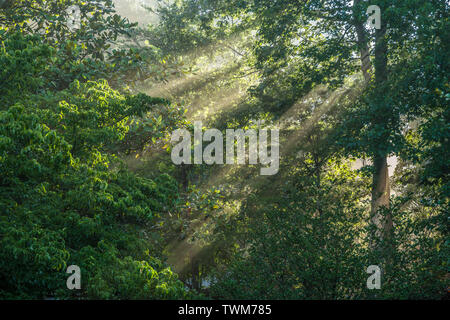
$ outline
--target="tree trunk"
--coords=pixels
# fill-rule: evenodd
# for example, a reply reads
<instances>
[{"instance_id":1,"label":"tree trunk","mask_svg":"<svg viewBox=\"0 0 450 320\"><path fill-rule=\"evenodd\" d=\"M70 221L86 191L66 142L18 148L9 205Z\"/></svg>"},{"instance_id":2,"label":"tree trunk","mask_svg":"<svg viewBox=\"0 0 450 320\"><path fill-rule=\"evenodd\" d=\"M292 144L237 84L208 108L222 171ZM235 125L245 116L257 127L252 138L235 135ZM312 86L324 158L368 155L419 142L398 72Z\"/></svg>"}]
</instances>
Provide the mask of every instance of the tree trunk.
<instances>
[{"instance_id":1,"label":"tree trunk","mask_svg":"<svg viewBox=\"0 0 450 320\"><path fill-rule=\"evenodd\" d=\"M187 191L189 186L188 172L189 170L188 164L182 163L181 166L181 180L182 186L184 191Z\"/></svg>"},{"instance_id":2,"label":"tree trunk","mask_svg":"<svg viewBox=\"0 0 450 320\"><path fill-rule=\"evenodd\" d=\"M361 69L364 79L367 84L371 78L372 68L370 60L370 53L366 31L363 23L358 20L358 16L355 12L354 24L356 32L357 37L357 41L358 47L360 51ZM360 4L360 0L354 0L354 8Z\"/></svg>"},{"instance_id":3,"label":"tree trunk","mask_svg":"<svg viewBox=\"0 0 450 320\"><path fill-rule=\"evenodd\" d=\"M192 275L192 288L198 291L200 290L201 286L200 282L199 269L199 264L197 259L195 258L197 257L192 257L191 265Z\"/></svg>"},{"instance_id":4,"label":"tree trunk","mask_svg":"<svg viewBox=\"0 0 450 320\"><path fill-rule=\"evenodd\" d=\"M382 207L389 208L390 191L390 187L388 171L387 156L378 156L373 159L374 172L373 173L372 195L371 208L371 222L377 227L376 236L382 239L388 237L392 229L392 219L390 215L385 216L379 211Z\"/></svg>"},{"instance_id":5,"label":"tree trunk","mask_svg":"<svg viewBox=\"0 0 450 320\"><path fill-rule=\"evenodd\" d=\"M373 177L371 207L371 222L377 227L376 236L382 239L390 235L392 228L392 218L389 214L385 218L379 210L381 207L389 208L390 188L387 160L387 154L379 153L376 150L372 159L374 168ZM375 75L375 82L378 89L387 81L387 54L386 31L386 26L383 22L381 28L375 31L375 59L374 63ZM361 69L366 84L369 83L372 77L372 65L370 61L370 49L368 43L367 32L363 24L358 18L357 12L355 12L354 24L357 37L357 42L360 52ZM384 127L385 115L376 114L373 118L373 124ZM354 9L360 4L361 0L354 0ZM379 145L383 148L383 143ZM388 135L386 134L386 140Z\"/></svg>"},{"instance_id":6,"label":"tree trunk","mask_svg":"<svg viewBox=\"0 0 450 320\"><path fill-rule=\"evenodd\" d=\"M373 163L374 168L373 177L372 192L371 211L372 221L377 228L376 235L381 239L385 239L389 237L392 229L392 216L388 213L384 215L380 210L382 208L389 208L390 190L389 174L388 173L387 155L384 151L374 150ZM376 90L379 90L378 94L382 95L383 86L387 80L387 52L386 29L386 24L382 22L381 29L375 30L375 76ZM380 130L384 130L382 134L382 140L379 144L381 150L385 149L386 142L389 136L388 129L385 125L386 119L389 115L389 106L384 106L376 111L373 117L373 124L380 128Z\"/></svg>"}]
</instances>

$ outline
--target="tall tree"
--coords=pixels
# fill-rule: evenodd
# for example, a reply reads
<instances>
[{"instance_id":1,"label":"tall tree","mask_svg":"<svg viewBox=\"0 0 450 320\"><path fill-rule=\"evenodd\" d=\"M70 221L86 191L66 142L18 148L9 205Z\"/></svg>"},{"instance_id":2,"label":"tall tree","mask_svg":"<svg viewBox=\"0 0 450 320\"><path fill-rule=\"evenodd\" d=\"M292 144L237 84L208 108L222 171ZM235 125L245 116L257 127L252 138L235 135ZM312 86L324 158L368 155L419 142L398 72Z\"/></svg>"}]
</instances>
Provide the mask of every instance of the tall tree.
<instances>
[{"instance_id":1,"label":"tall tree","mask_svg":"<svg viewBox=\"0 0 450 320\"><path fill-rule=\"evenodd\" d=\"M389 214L390 190L387 157L404 151L406 144L403 129L417 114L405 118L412 113L399 105L405 98L403 89L399 95L398 69L410 70L409 61L417 48L427 46L425 34L432 37L446 20L449 2L434 0L429 1L419 0L380 0L376 1L362 0L237 0L229 1L185 0L172 5L188 15L194 11L198 13L195 19L199 21L200 29L213 30L215 26L228 26L230 21L236 21L241 31L246 28L256 29L254 52L257 58L255 64L262 72L262 83L256 90L263 96L287 69L295 74L295 97L299 98L318 84L327 84L334 88L343 83L344 79L360 70L364 78L362 95L355 102L354 112L346 123L347 129L346 149L351 153L370 157L372 161L372 181L371 220L375 227L375 238L388 239L392 229L392 219ZM374 28L366 23L369 17L367 10L370 5L376 5L380 10L381 28ZM423 87L415 82L416 89ZM424 86L434 86L431 81ZM427 53L437 56L436 51ZM415 72L416 77L420 77L420 72ZM426 75L428 70L421 70ZM435 90L430 87L425 90ZM408 84L402 83L403 88Z\"/></svg>"}]
</instances>

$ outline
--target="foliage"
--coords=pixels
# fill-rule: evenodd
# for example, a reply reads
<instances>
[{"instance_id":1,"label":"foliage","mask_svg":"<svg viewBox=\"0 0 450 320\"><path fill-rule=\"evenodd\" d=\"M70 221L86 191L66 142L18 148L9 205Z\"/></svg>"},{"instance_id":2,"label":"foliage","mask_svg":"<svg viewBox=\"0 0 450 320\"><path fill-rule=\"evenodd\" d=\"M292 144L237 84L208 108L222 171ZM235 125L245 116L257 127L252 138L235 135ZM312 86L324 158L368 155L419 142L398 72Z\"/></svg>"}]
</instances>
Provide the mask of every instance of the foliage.
<instances>
[{"instance_id":1,"label":"foliage","mask_svg":"<svg viewBox=\"0 0 450 320\"><path fill-rule=\"evenodd\" d=\"M41 42L41 36L4 32L0 60L2 74L0 124L0 257L1 297L10 299L77 298L136 299L176 299L191 295L166 264L158 233L154 228L167 211L177 203L178 185L171 176L163 174L151 180L143 178L129 172L117 157L116 146L126 139L131 127L133 131L139 126L131 122L151 115L151 111L164 104L166 110L171 110L171 104L164 99L150 97L143 94L125 96L112 89L105 80L81 82L76 80L60 91L51 84L53 62L60 49ZM82 273L82 290L74 293L66 289L66 268L73 264L80 266ZM167 123L160 122L147 132L147 139L158 138L159 131L168 130ZM175 126L176 117L167 119ZM151 126L148 120L144 126Z\"/></svg>"},{"instance_id":2,"label":"foliage","mask_svg":"<svg viewBox=\"0 0 450 320\"><path fill-rule=\"evenodd\" d=\"M126 86L133 86L137 80L143 81L149 78L164 80L171 74L177 74L180 66L173 63L167 63L154 46L143 46L135 39L139 34L136 23L131 23L117 14L112 0L88 1L72 0L50 1L13 0L0 9L0 34L20 32L26 35L39 35L39 40L54 49L54 55L51 60L46 61L49 65L47 71L50 87L58 90L67 88L74 80L93 80L101 78L107 79L111 85L121 89ZM69 10L73 6L80 8L80 28L71 27L69 23L71 17Z\"/></svg>"},{"instance_id":3,"label":"foliage","mask_svg":"<svg viewBox=\"0 0 450 320\"><path fill-rule=\"evenodd\" d=\"M29 113L21 105L16 105L1 113L1 179L2 243L1 248L2 264L0 274L9 276L2 278L2 295L29 298L42 298L48 296L64 297L68 292L64 288L65 268L71 264L78 264L83 270L83 293L90 297L127 298L133 297L148 298L171 298L183 296L184 290L174 275L159 262L150 256L147 242L151 236L142 227L153 224L155 220L175 198L177 186L169 176L162 176L154 181L148 181L121 170L114 171L108 170L108 161L100 152L92 151L92 164L85 163L71 154L71 147L58 133L39 121L37 116ZM120 269L137 275L129 278L127 282L111 276ZM141 291L133 291L132 297L125 287L135 287L131 279L143 282ZM144 271L138 272L140 264Z\"/></svg>"},{"instance_id":4,"label":"foliage","mask_svg":"<svg viewBox=\"0 0 450 320\"><path fill-rule=\"evenodd\" d=\"M382 29L368 29L366 9L372 2L365 0L300 1L270 0L176 0L148 10L157 15L159 22L142 29L117 14L112 0L95 1L65 0L51 1L5 0L0 3L0 298L115 299L170 299L193 298L198 289L210 298L229 299L440 299L448 295L449 131L448 2L435 0L380 1ZM280 173L270 177L259 176L257 166L195 165L174 166L170 159L169 134L176 128L192 129L192 120L201 119L208 127L255 129L268 127L280 129ZM66 290L66 267L74 263L82 268L82 291ZM368 265L379 265L383 271L381 290L366 289ZM81 28L70 28L66 9L77 4L81 11ZM378 165L393 156L398 163L392 176ZM377 193L380 185L385 196L381 205ZM170 98L154 98L137 90Z\"/></svg>"},{"instance_id":5,"label":"foliage","mask_svg":"<svg viewBox=\"0 0 450 320\"><path fill-rule=\"evenodd\" d=\"M393 220L393 228L389 239L378 239L367 214L354 214L360 220L349 223L341 212L367 206L366 198L356 199L349 205L332 197L324 180L316 188L331 208L323 207L327 219L316 225L349 235L348 243L339 248L340 242L326 241L328 247L336 244L342 264L354 273L355 283L341 283L324 275L341 273L317 262L301 270L303 256L309 256L314 262L320 251L319 239L327 238L327 233L306 233L304 237L316 239L316 243L305 250L297 249L297 243L303 243L302 229L304 217L314 215L309 199L314 199L315 193L310 194L295 184L297 207L277 202L283 191L274 198L263 192L265 185L242 182L248 175L239 170L233 182L241 187L256 188L252 201L246 193L245 207L230 215L226 210L212 214L211 229L201 230L212 246L213 264L219 271L212 292L217 297L240 298L438 298L445 295L448 246L448 162L448 73L448 3L440 1L383 1L376 3L381 9L383 29L377 31L364 26L369 1L208 1L184 0L159 11L162 17L156 31L185 35L162 46L174 51L191 50L205 44L217 50L225 37L231 40L234 31L252 34L246 47L251 55L242 62L259 75L258 83L249 89L252 98L214 116L216 125L222 128L237 125L246 128L254 117L284 120L298 109L305 110L293 116L298 123L294 150L289 150L289 154L311 152L321 155L324 159L354 157L377 159L395 155L399 162L407 160L417 178L407 190L397 184L390 209L379 210L379 214ZM386 284L381 293L364 290L364 266L369 263L383 265ZM304 104L307 97L321 90L325 84L327 90L334 90L341 98L326 97L333 103ZM306 180L317 172L309 170L306 161L289 162L286 155L281 159L288 162L285 170L297 169L301 178ZM374 186L379 174L375 164L362 168L364 174L372 174ZM343 174L339 170L327 168L322 165L316 168L321 175ZM301 286L322 276L327 280L314 282L320 293ZM278 253L286 251L299 260L290 265ZM341 248L362 243L362 247L349 254ZM352 224L364 224L357 235L353 233ZM322 125L325 129L309 136L305 134ZM341 230L334 228L335 219L346 226ZM282 214L295 225L280 223ZM296 231L291 240L283 238L292 229ZM328 252L322 256L325 261L336 257ZM231 207L235 197L228 197L225 206ZM403 179L408 179L411 169L401 173ZM345 195L345 191L334 185L337 194ZM308 146L310 137L316 140L311 150ZM275 181L266 182L272 193ZM335 289L326 286L339 283ZM346 208L336 212L335 206ZM282 175L279 180L285 182L286 176ZM361 82L360 71L366 78ZM292 184L287 177L286 185Z\"/></svg>"}]
</instances>

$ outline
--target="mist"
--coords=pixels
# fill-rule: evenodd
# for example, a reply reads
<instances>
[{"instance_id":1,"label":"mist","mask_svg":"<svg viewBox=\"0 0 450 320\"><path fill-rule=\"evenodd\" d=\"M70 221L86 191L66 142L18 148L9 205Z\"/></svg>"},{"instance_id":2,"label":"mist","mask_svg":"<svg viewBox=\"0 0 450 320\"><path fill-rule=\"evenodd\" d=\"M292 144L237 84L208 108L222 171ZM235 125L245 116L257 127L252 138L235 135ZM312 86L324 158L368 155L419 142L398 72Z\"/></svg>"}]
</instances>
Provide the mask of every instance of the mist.
<instances>
[{"instance_id":1,"label":"mist","mask_svg":"<svg viewBox=\"0 0 450 320\"><path fill-rule=\"evenodd\" d=\"M149 24L156 24L159 20L157 15L144 8L147 7L154 9L158 7L161 2L156 0L114 0L115 5L118 13L122 16L127 18L133 22L138 22L141 27L144 27Z\"/></svg>"}]
</instances>

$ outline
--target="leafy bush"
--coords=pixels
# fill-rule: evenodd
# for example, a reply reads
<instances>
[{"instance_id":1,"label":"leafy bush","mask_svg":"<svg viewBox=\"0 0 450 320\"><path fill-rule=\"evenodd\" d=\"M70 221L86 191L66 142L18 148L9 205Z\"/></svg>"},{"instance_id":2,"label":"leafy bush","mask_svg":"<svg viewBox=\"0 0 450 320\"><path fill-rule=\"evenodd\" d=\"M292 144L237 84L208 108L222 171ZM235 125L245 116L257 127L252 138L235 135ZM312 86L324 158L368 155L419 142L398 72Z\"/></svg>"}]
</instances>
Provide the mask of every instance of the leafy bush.
<instances>
[{"instance_id":1,"label":"leafy bush","mask_svg":"<svg viewBox=\"0 0 450 320\"><path fill-rule=\"evenodd\" d=\"M1 215L0 232L2 236L0 242L0 273L2 278L1 295L7 297L40 298L48 296L67 297L65 268L71 264L80 265L83 277L83 296L102 298L174 298L183 297L185 292L182 285L166 266L152 255L161 256L151 245L152 232L148 231L157 218L176 200L177 184L166 174L154 181L140 178L122 169L110 170L105 156L93 151L91 164L85 163L71 154L71 146L55 131L50 129L22 106L18 104L0 113L0 205ZM136 275L125 276L126 272ZM132 288L133 295L126 287Z\"/></svg>"},{"instance_id":2,"label":"leafy bush","mask_svg":"<svg viewBox=\"0 0 450 320\"><path fill-rule=\"evenodd\" d=\"M136 120L150 117L153 109L160 113L163 108L170 113L174 108L165 100L144 95L126 96L111 88L105 80L81 82L75 81L59 92L49 81L48 74L57 50L39 42L39 36L26 36L16 33L3 33L4 38L0 55L1 82L0 143L0 298L39 298L52 297L61 298L156 299L173 299L187 297L190 293L185 290L183 285L165 264L158 231L154 228L169 209L177 206L178 183L165 173L151 180L131 174L113 152L127 137L129 131L139 127ZM66 288L66 267L73 264L80 266L82 275L82 291L72 292ZM168 123L175 125L179 113L175 110L166 122L140 121L147 127L146 138L150 139L168 128Z\"/></svg>"}]
</instances>

